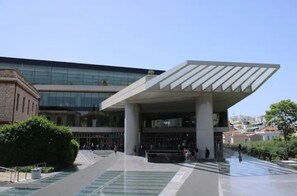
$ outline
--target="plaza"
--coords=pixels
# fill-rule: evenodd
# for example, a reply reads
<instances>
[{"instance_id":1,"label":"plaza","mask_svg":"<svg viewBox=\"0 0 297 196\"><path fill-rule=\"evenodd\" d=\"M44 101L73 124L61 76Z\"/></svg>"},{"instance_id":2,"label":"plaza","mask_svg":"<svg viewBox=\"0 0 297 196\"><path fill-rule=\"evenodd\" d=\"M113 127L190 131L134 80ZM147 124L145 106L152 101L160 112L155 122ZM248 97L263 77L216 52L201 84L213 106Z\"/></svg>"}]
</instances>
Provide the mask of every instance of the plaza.
<instances>
[{"instance_id":1,"label":"plaza","mask_svg":"<svg viewBox=\"0 0 297 196\"><path fill-rule=\"evenodd\" d=\"M164 164L148 163L145 158L136 156L126 155L119 153L115 154L111 152L105 154L99 151L93 153L89 151L80 151L78 158L75 162L80 169L77 171L67 171L55 174L38 180L30 181L25 181L14 185L15 188L9 187L0 187L0 195L78 195L82 196L89 195L175 195L217 195L222 196L247 195L285 195L292 196L297 194L296 186L297 184L297 172L266 161L259 160L244 154L240 163L238 159L238 153L233 151L228 150L225 152L226 162L189 162L176 164L170 163Z\"/></svg>"}]
</instances>

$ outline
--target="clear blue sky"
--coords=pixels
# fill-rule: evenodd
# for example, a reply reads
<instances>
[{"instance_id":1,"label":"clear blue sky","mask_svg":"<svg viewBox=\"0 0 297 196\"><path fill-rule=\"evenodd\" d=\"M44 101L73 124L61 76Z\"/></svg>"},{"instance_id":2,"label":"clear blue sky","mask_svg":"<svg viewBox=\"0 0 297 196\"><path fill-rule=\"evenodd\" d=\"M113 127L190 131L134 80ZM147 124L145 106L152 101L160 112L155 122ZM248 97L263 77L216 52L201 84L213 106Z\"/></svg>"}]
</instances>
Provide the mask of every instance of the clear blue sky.
<instances>
[{"instance_id":1,"label":"clear blue sky","mask_svg":"<svg viewBox=\"0 0 297 196\"><path fill-rule=\"evenodd\" d=\"M215 1L185 0L116 0L86 0L82 1L34 0L19 1L9 0L0 0L0 56L27 58L88 63L113 65L166 70L186 60L209 60L245 62L257 62L281 64L281 69L253 94L229 109L229 115L237 115L241 114L254 116L264 114L271 104L287 98L297 102L297 0L263 0L259 1L243 0L219 0Z\"/></svg>"}]
</instances>

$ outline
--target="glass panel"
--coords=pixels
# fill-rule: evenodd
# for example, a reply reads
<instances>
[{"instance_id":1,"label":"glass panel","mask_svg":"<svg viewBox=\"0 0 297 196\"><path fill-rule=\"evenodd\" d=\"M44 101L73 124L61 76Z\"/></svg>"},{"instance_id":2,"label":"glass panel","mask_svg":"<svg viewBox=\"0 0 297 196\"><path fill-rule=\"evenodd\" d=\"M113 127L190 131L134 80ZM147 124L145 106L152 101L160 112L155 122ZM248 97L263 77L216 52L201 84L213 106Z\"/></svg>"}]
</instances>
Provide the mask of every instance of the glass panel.
<instances>
[{"instance_id":1,"label":"glass panel","mask_svg":"<svg viewBox=\"0 0 297 196\"><path fill-rule=\"evenodd\" d=\"M91 70L84 70L83 83L85 85L98 85L99 73L97 71Z\"/></svg>"},{"instance_id":2,"label":"glass panel","mask_svg":"<svg viewBox=\"0 0 297 196\"><path fill-rule=\"evenodd\" d=\"M99 77L100 83L99 85L105 86L110 85L114 85L114 80L113 82L114 77L113 76L113 72L101 71L99 73Z\"/></svg>"},{"instance_id":3,"label":"glass panel","mask_svg":"<svg viewBox=\"0 0 297 196\"><path fill-rule=\"evenodd\" d=\"M35 66L35 73L34 84L50 84L51 82L51 71L52 71L51 67L37 66Z\"/></svg>"},{"instance_id":4,"label":"glass panel","mask_svg":"<svg viewBox=\"0 0 297 196\"><path fill-rule=\"evenodd\" d=\"M82 69L68 69L68 84L73 85L79 85L83 84L83 73Z\"/></svg>"},{"instance_id":5,"label":"glass panel","mask_svg":"<svg viewBox=\"0 0 297 196\"><path fill-rule=\"evenodd\" d=\"M64 104L64 93L62 92L57 92L56 94L57 98L56 96L57 106L63 106Z\"/></svg>"},{"instance_id":6,"label":"glass panel","mask_svg":"<svg viewBox=\"0 0 297 196\"><path fill-rule=\"evenodd\" d=\"M23 76L31 83L34 83L34 77L35 73L34 70L34 66L28 65L24 66L23 66L20 72L22 75Z\"/></svg>"},{"instance_id":7,"label":"glass panel","mask_svg":"<svg viewBox=\"0 0 297 196\"><path fill-rule=\"evenodd\" d=\"M67 68L63 68L55 67L54 69L53 67L52 74L52 84L68 84L68 73Z\"/></svg>"},{"instance_id":8,"label":"glass panel","mask_svg":"<svg viewBox=\"0 0 297 196\"><path fill-rule=\"evenodd\" d=\"M0 63L0 68L3 69L13 69L17 70L17 65L5 63Z\"/></svg>"},{"instance_id":9,"label":"glass panel","mask_svg":"<svg viewBox=\"0 0 297 196\"><path fill-rule=\"evenodd\" d=\"M114 72L114 85L125 86L127 85L127 73L123 72Z\"/></svg>"},{"instance_id":10,"label":"glass panel","mask_svg":"<svg viewBox=\"0 0 297 196\"><path fill-rule=\"evenodd\" d=\"M48 101L48 105L51 106L57 106L57 97L56 92L50 92L49 94Z\"/></svg>"}]
</instances>

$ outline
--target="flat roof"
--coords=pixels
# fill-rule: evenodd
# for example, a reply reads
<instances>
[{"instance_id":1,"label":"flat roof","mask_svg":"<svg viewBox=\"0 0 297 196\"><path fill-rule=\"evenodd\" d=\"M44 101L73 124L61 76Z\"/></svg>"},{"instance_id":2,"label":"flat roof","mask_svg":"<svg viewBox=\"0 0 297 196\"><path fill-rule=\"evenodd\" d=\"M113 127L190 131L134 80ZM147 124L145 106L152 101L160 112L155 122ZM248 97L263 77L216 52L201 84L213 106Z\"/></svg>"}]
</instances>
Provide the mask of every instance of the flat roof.
<instances>
[{"instance_id":1,"label":"flat roof","mask_svg":"<svg viewBox=\"0 0 297 196\"><path fill-rule=\"evenodd\" d=\"M225 110L255 91L270 77L280 68L280 64L247 63L230 62L198 61L188 60L157 76L152 76L148 75L135 82L102 102L100 106L101 110L124 107L123 106L125 102L136 103L158 103L162 106L160 103L167 103L177 101L189 100L198 96L204 93L209 93L213 94L214 105L214 109L221 111Z\"/></svg>"},{"instance_id":2,"label":"flat roof","mask_svg":"<svg viewBox=\"0 0 297 196\"><path fill-rule=\"evenodd\" d=\"M20 74L16 71L14 70L0 69L0 82L13 82L17 83L33 96L38 99L40 98L39 94L36 88L29 82Z\"/></svg>"},{"instance_id":3,"label":"flat roof","mask_svg":"<svg viewBox=\"0 0 297 196\"><path fill-rule=\"evenodd\" d=\"M0 57L0 63L22 64L30 65L43 66L52 66L57 67L76 68L82 69L101 70L108 71L125 72L147 74L150 69L133 68L129 67L125 67L106 65L87 64L83 63L65 62L57 61L43 60L27 59L23 58L5 57ZM155 74L160 74L164 72L163 70L154 70Z\"/></svg>"}]
</instances>

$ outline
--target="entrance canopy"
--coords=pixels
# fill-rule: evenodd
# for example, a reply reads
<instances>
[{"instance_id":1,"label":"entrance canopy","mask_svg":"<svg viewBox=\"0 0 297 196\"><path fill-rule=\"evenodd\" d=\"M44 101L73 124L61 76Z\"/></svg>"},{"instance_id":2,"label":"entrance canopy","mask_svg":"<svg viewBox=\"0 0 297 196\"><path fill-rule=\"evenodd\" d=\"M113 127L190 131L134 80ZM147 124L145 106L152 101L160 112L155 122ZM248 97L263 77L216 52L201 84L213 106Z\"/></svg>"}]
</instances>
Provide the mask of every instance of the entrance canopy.
<instances>
[{"instance_id":1,"label":"entrance canopy","mask_svg":"<svg viewBox=\"0 0 297 196\"><path fill-rule=\"evenodd\" d=\"M100 110L113 110L123 108L125 103L133 103L142 104L142 109L147 110L153 110L158 107L158 111L163 110L183 110L187 111L194 110L192 107L196 97L198 97L202 94L212 94L213 100L213 108L214 112L226 111L230 107L249 95L255 91L270 77L281 67L277 64L244 63L226 62L200 61L191 61L189 60L159 75L148 75L140 79L107 99L101 103Z\"/></svg>"}]
</instances>

